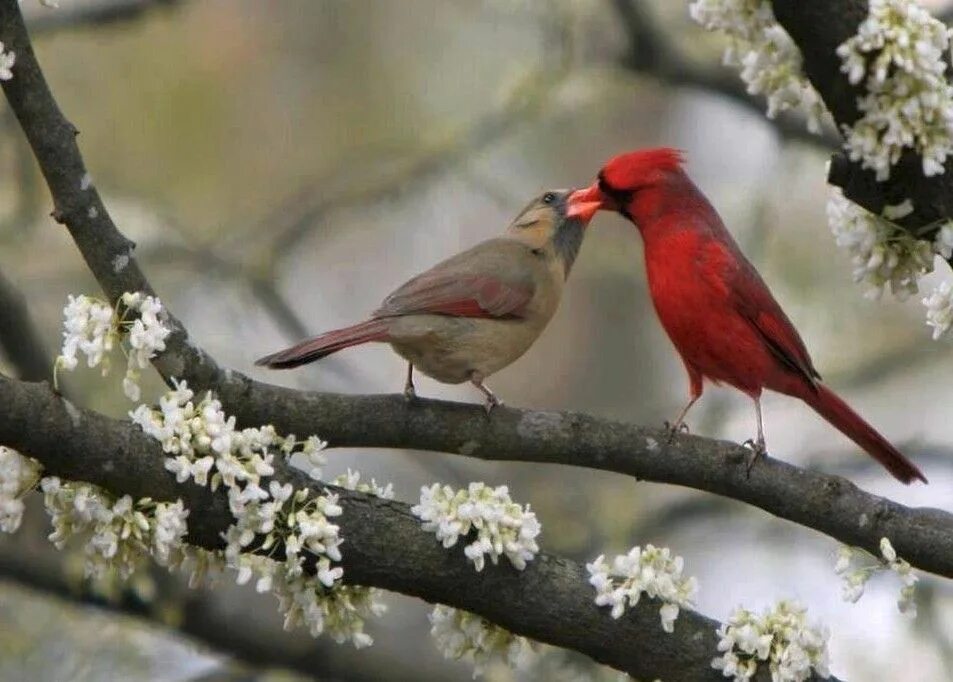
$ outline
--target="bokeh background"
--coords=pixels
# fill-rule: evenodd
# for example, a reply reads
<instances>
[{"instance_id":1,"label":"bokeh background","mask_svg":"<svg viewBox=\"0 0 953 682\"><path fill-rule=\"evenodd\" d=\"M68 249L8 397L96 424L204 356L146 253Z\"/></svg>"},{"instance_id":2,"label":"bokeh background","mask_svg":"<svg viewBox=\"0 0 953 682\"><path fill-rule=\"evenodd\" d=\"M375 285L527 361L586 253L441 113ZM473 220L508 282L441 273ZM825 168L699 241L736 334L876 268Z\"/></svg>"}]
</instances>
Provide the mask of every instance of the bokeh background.
<instances>
[{"instance_id":1,"label":"bokeh background","mask_svg":"<svg viewBox=\"0 0 953 682\"><path fill-rule=\"evenodd\" d=\"M78 129L87 164L120 228L138 243L137 255L158 291L199 342L222 363L262 379L304 388L356 393L399 391L405 366L385 346L354 349L293 373L270 374L253 367L253 359L308 334L359 320L406 277L498 231L541 189L586 184L607 156L626 149L664 144L686 149L689 169L801 331L825 379L922 466L932 483L905 489L800 403L772 395L764 401L770 453L791 462L846 476L864 488L906 504L953 508L953 433L947 377L953 368L950 346L930 341L919 301L866 300L826 227L825 139L808 140L795 120L772 124L719 64L722 42L688 21L686 3L630 0L326 0L62 1L59 10L47 10L25 1L42 66L62 107ZM400 499L415 500L422 483L508 483L515 500L531 503L543 523L542 547L583 561L649 542L672 547L701 582L698 610L722 620L739 604L758 610L781 598L797 598L832 629L833 672L848 679L948 680L953 664L953 591L947 582L922 575L918 620L905 620L894 606L899 585L887 576L874 580L858 604L841 602L832 539L712 495L581 469L486 463L430 453L333 450L327 472L333 476L349 467L394 484ZM129 585L83 582L80 557L48 547L46 519L36 498L18 536L0 538L0 680L208 680L310 678L322 680L469 680L469 665L443 660L428 636L427 605L394 594L388 616L367 626L377 643L365 652L282 629L271 597L232 584L194 592L161 571L140 575ZM672 418L688 394L683 369L650 308L637 230L614 215L600 214L590 229L559 312L538 344L490 384L510 405L575 410L646 425ZM50 199L13 117L0 101L0 271L24 293L51 358L60 338L61 312L67 293L99 293L65 230L49 219ZM728 389L709 388L689 419L694 433L742 441L754 434L754 414L748 399ZM492 679L614 679L614 674L575 656L549 650L525 673L491 669ZM114 378L81 369L66 378L66 388L86 405L117 416L129 409ZM477 402L475 390L420 380L420 394ZM162 384L154 374L144 382L144 396L159 395Z\"/></svg>"}]
</instances>

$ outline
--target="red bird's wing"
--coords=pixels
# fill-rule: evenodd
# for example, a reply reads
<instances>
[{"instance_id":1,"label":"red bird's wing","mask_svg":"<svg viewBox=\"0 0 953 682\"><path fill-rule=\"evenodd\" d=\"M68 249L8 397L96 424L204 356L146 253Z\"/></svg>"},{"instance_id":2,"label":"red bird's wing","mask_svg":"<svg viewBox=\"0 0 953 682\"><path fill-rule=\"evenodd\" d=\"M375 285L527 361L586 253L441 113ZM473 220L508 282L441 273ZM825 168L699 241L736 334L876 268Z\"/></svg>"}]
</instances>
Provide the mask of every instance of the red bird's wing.
<instances>
[{"instance_id":1,"label":"red bird's wing","mask_svg":"<svg viewBox=\"0 0 953 682\"><path fill-rule=\"evenodd\" d=\"M813 387L821 377L814 367L809 354L797 331L752 265L746 260L740 260L735 279L735 285L731 287L730 299L733 306L742 317L747 320L762 339L770 352L787 368L800 375Z\"/></svg>"},{"instance_id":2,"label":"red bird's wing","mask_svg":"<svg viewBox=\"0 0 953 682\"><path fill-rule=\"evenodd\" d=\"M428 313L462 317L499 318L518 318L524 316L525 309L535 294L535 287L530 272L513 264L507 244L501 249L473 249L449 260L410 280L391 294L373 314L376 318Z\"/></svg>"}]
</instances>

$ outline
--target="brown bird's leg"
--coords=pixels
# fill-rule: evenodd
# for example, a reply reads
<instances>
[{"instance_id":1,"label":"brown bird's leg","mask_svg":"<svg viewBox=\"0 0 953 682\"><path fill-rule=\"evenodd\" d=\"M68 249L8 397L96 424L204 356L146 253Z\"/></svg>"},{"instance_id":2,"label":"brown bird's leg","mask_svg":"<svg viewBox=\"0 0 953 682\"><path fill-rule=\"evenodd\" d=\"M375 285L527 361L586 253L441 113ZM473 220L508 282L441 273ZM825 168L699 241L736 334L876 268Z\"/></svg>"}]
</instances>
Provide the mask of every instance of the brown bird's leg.
<instances>
[{"instance_id":1,"label":"brown bird's leg","mask_svg":"<svg viewBox=\"0 0 953 682\"><path fill-rule=\"evenodd\" d=\"M758 459L766 454L766 443L764 434L760 395L753 397L755 405L758 429L756 441L749 440L744 443L753 450L752 455L748 462L746 472L750 478L750 472L753 466Z\"/></svg>"},{"instance_id":2,"label":"brown bird's leg","mask_svg":"<svg viewBox=\"0 0 953 682\"><path fill-rule=\"evenodd\" d=\"M408 401L412 401L417 398L413 379L413 364L408 362L408 364L405 386L403 392L405 397Z\"/></svg>"},{"instance_id":3,"label":"brown bird's leg","mask_svg":"<svg viewBox=\"0 0 953 682\"><path fill-rule=\"evenodd\" d=\"M692 367L686 365L689 374L690 382L690 400L682 409L673 423L665 422L664 426L668 432L668 444L671 444L679 431L688 432L688 426L683 422L690 409L701 396L703 392L703 380L701 374Z\"/></svg>"},{"instance_id":4,"label":"brown bird's leg","mask_svg":"<svg viewBox=\"0 0 953 682\"><path fill-rule=\"evenodd\" d=\"M470 382L486 396L485 409L488 416L494 407L504 404L483 382L484 378L480 372L474 371L470 375Z\"/></svg>"}]
</instances>

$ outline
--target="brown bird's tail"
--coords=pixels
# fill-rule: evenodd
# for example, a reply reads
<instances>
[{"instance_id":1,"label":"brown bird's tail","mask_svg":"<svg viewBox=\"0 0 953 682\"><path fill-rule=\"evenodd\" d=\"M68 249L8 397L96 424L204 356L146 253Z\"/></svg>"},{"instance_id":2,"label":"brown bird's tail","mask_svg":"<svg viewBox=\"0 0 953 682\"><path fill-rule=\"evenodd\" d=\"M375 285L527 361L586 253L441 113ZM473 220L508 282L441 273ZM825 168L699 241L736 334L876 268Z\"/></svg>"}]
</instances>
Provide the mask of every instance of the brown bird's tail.
<instances>
[{"instance_id":1,"label":"brown bird's tail","mask_svg":"<svg viewBox=\"0 0 953 682\"><path fill-rule=\"evenodd\" d=\"M919 469L840 398L822 384L817 384L816 390L808 390L799 396L826 420L853 441L889 471L896 478L906 484L918 479L927 484L927 480Z\"/></svg>"},{"instance_id":2,"label":"brown bird's tail","mask_svg":"<svg viewBox=\"0 0 953 682\"><path fill-rule=\"evenodd\" d=\"M387 340L388 334L388 321L381 319L372 319L352 326L328 332L299 343L289 348L258 359L254 364L275 369L285 369L292 368L318 360L345 348L370 342Z\"/></svg>"}]
</instances>

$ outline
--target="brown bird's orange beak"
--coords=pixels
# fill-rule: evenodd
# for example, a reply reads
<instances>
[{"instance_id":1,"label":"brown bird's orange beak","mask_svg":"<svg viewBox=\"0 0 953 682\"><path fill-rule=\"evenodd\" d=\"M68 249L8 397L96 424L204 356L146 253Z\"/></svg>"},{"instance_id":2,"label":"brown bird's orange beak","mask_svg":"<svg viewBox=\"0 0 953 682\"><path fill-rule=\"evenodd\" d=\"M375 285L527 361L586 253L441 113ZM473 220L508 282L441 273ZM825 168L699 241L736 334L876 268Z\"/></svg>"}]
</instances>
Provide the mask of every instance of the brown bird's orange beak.
<instances>
[{"instance_id":1,"label":"brown bird's orange beak","mask_svg":"<svg viewBox=\"0 0 953 682\"><path fill-rule=\"evenodd\" d=\"M599 188L598 184L595 183L589 187L572 192L568 200L567 217L576 218L586 223L588 223L599 209L603 207L605 197Z\"/></svg>"}]
</instances>

